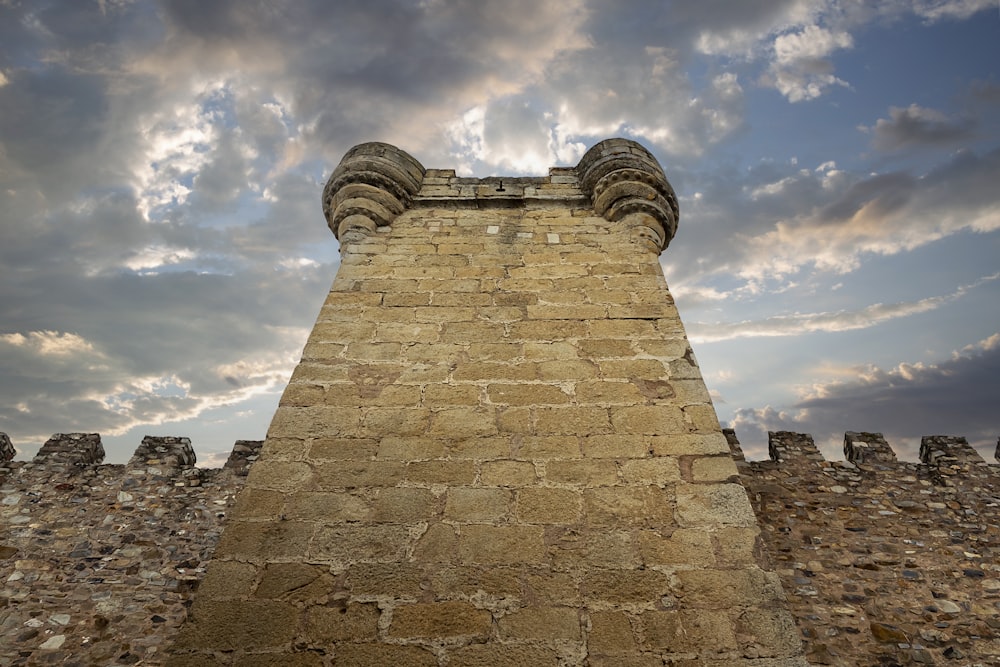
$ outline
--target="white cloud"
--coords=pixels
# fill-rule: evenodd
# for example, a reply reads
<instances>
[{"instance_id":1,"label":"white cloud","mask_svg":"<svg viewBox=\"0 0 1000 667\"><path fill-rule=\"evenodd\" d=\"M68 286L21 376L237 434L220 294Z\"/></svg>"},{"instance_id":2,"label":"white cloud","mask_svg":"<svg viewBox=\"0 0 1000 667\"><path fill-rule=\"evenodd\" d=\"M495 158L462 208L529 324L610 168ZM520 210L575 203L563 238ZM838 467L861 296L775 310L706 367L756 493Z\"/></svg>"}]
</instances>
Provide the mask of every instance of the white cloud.
<instances>
[{"instance_id":1,"label":"white cloud","mask_svg":"<svg viewBox=\"0 0 1000 667\"><path fill-rule=\"evenodd\" d=\"M808 25L799 32L780 35L774 40L774 53L775 63L780 66L791 66L806 61L816 60L828 57L836 50L852 48L853 44L853 39L850 34L842 31L835 32L815 25Z\"/></svg>"},{"instance_id":2,"label":"white cloud","mask_svg":"<svg viewBox=\"0 0 1000 667\"><path fill-rule=\"evenodd\" d=\"M105 356L96 350L93 343L74 333L44 330L40 331L30 331L26 336L20 333L0 334L0 341L14 347L20 348L40 356L57 357L65 357L73 355L81 355L101 359Z\"/></svg>"},{"instance_id":3,"label":"white cloud","mask_svg":"<svg viewBox=\"0 0 1000 667\"><path fill-rule=\"evenodd\" d=\"M915 13L930 22L946 19L966 19L983 10L996 10L996 3L992 0L919 0L913 3Z\"/></svg>"},{"instance_id":4,"label":"white cloud","mask_svg":"<svg viewBox=\"0 0 1000 667\"><path fill-rule=\"evenodd\" d=\"M180 263L194 258L197 254L189 248L172 248L160 245L151 245L138 250L128 259L124 262L124 266L135 272L144 272L161 267Z\"/></svg>"},{"instance_id":5,"label":"white cloud","mask_svg":"<svg viewBox=\"0 0 1000 667\"><path fill-rule=\"evenodd\" d=\"M753 321L709 323L694 322L688 326L690 341L697 343L706 343L741 338L791 336L821 332L838 332L869 328L891 320L916 314L932 311L947 303L961 298L974 288L1000 278L1000 272L982 278L968 285L959 286L952 294L925 298L916 301L891 304L873 304L859 310L781 315Z\"/></svg>"},{"instance_id":6,"label":"white cloud","mask_svg":"<svg viewBox=\"0 0 1000 667\"><path fill-rule=\"evenodd\" d=\"M783 34L776 37L773 44L774 54L765 82L770 83L792 103L814 99L820 96L832 85L848 86L846 82L833 75L833 66L828 58L836 51L853 48L853 39L849 33L842 31L834 31L815 25L808 25L798 32Z\"/></svg>"},{"instance_id":7,"label":"white cloud","mask_svg":"<svg viewBox=\"0 0 1000 667\"><path fill-rule=\"evenodd\" d=\"M183 101L168 109L160 109L141 122L140 130L145 142L141 155L141 162L135 166L135 175L139 209L144 219L149 220L159 208L172 204L183 204L189 195L194 176L208 164L217 135L211 117L200 102Z\"/></svg>"},{"instance_id":8,"label":"white cloud","mask_svg":"<svg viewBox=\"0 0 1000 667\"><path fill-rule=\"evenodd\" d=\"M1000 178L1000 150L982 155L962 151L937 168L917 177L901 172L864 176L840 170L777 169L773 164L760 171L769 178L762 183L753 171L740 183L727 179L723 190L708 193L697 209L688 211L689 222L697 215L699 225L716 225L732 236L734 242L713 248L714 257L700 257L698 267L681 272L688 283L694 283L696 275L737 274L746 284L790 277L805 269L822 272L845 273L855 270L867 255L892 255L912 250L964 231L985 233L1000 229L1000 203L995 196L995 184ZM733 197L734 185L741 196Z\"/></svg>"}]
</instances>

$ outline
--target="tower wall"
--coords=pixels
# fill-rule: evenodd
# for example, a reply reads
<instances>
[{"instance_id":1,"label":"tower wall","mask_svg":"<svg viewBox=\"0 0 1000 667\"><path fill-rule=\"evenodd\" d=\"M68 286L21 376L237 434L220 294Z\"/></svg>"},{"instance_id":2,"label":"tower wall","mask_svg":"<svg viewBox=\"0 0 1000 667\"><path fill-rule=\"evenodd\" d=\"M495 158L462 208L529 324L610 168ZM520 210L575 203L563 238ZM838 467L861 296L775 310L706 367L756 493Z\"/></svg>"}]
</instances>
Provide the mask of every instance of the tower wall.
<instances>
[{"instance_id":1,"label":"tower wall","mask_svg":"<svg viewBox=\"0 0 1000 667\"><path fill-rule=\"evenodd\" d=\"M172 665L653 665L802 665L800 640L777 578L759 559L758 527L657 259L676 229L677 202L655 158L633 141L610 140L594 146L575 169L553 169L547 178L465 179L448 170L426 170L413 158L387 144L364 144L347 153L324 192L324 211L342 246L341 266L224 534L173 656Z\"/></svg>"}]
</instances>

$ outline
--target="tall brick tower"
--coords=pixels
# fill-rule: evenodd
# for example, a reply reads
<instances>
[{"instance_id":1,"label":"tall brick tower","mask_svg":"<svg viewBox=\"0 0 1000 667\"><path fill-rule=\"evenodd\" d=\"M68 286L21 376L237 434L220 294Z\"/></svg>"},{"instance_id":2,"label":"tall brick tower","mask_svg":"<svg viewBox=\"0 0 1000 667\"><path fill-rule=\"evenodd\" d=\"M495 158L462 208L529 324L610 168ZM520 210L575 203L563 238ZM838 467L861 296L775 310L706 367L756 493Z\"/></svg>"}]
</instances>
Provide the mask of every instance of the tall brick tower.
<instances>
[{"instance_id":1,"label":"tall brick tower","mask_svg":"<svg viewBox=\"0 0 1000 667\"><path fill-rule=\"evenodd\" d=\"M261 458L254 466L174 650L171 665L712 665L803 666L799 637L776 576L759 561L758 528L657 260L675 232L679 210L672 190L654 156L633 141L610 139L591 148L576 168L554 168L543 178L458 178L452 170L428 170L395 146L367 142L348 151L323 193L324 213L341 244L342 264L270 428Z\"/></svg>"}]
</instances>

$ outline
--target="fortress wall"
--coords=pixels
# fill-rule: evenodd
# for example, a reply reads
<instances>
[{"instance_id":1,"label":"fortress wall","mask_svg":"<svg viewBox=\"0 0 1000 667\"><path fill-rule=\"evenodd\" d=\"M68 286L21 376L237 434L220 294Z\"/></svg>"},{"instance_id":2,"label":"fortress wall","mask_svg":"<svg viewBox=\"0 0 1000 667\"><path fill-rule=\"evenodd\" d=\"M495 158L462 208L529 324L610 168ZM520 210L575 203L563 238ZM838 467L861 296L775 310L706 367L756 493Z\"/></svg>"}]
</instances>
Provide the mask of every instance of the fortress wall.
<instances>
[{"instance_id":1,"label":"fortress wall","mask_svg":"<svg viewBox=\"0 0 1000 667\"><path fill-rule=\"evenodd\" d=\"M224 469L198 469L189 439L146 437L126 465L101 465L104 455L99 434L58 434L49 439L32 462L12 461L14 450L6 433L0 437L0 665L160 665L164 646L175 636L221 531L223 521L261 442L238 441Z\"/></svg>"},{"instance_id":2,"label":"fortress wall","mask_svg":"<svg viewBox=\"0 0 1000 667\"><path fill-rule=\"evenodd\" d=\"M809 435L786 432L769 433L770 461L745 462L734 432L725 431L762 530L762 536L780 576L813 664L844 666L932 664L943 665L1000 665L1000 466L987 464L962 438L939 436L923 437L920 463L899 462L881 434L847 432L844 445L846 461L825 461Z\"/></svg>"},{"instance_id":3,"label":"fortress wall","mask_svg":"<svg viewBox=\"0 0 1000 667\"><path fill-rule=\"evenodd\" d=\"M658 263L676 225L676 201L655 160L637 143L612 139L591 150L576 169L553 169L548 178L462 179L449 170L425 170L408 155L385 144L365 144L349 151L323 194L328 223L341 239L342 264L222 539L169 665L192 665L684 665L781 667L802 664L800 642L775 574L760 566L756 523Z\"/></svg>"}]
</instances>

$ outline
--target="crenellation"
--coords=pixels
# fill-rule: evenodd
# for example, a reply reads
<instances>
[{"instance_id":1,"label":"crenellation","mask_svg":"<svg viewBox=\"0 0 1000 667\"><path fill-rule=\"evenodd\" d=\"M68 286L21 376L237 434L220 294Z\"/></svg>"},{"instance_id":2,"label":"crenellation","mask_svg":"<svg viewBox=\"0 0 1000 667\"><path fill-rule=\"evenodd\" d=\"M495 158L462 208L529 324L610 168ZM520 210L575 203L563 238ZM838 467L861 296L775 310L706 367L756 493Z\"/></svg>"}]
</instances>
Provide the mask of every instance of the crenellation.
<instances>
[{"instance_id":1,"label":"crenellation","mask_svg":"<svg viewBox=\"0 0 1000 667\"><path fill-rule=\"evenodd\" d=\"M6 433L0 432L0 464L4 463L13 459L16 455L16 451L9 437Z\"/></svg>"},{"instance_id":2,"label":"crenellation","mask_svg":"<svg viewBox=\"0 0 1000 667\"><path fill-rule=\"evenodd\" d=\"M180 471L193 467L196 461L196 456L189 438L145 436L127 464L127 468L153 468L164 471Z\"/></svg>"},{"instance_id":3,"label":"crenellation","mask_svg":"<svg viewBox=\"0 0 1000 667\"><path fill-rule=\"evenodd\" d=\"M849 667L906 664L997 664L1000 651L1000 465L986 465L963 437L925 436L921 463L899 461L881 433L845 433L845 461L824 461L805 434L773 434L778 460L745 462L738 467L760 526L763 544L776 565L811 664ZM737 462L743 459L734 431L726 431Z\"/></svg>"},{"instance_id":4,"label":"crenellation","mask_svg":"<svg viewBox=\"0 0 1000 667\"><path fill-rule=\"evenodd\" d=\"M260 440L237 440L224 466L224 468L230 471L235 475L246 478L252 465L258 458L264 441Z\"/></svg>"},{"instance_id":5,"label":"crenellation","mask_svg":"<svg viewBox=\"0 0 1000 667\"><path fill-rule=\"evenodd\" d=\"M979 453L967 443L966 437L935 435L934 436L922 436L919 453L920 460L924 463L941 469L968 472L968 466L986 465L985 461Z\"/></svg>"},{"instance_id":6,"label":"crenellation","mask_svg":"<svg viewBox=\"0 0 1000 667\"><path fill-rule=\"evenodd\" d=\"M775 462L794 461L803 461L820 462L824 460L811 435L784 431L768 431L768 453L771 460Z\"/></svg>"},{"instance_id":7,"label":"crenellation","mask_svg":"<svg viewBox=\"0 0 1000 667\"><path fill-rule=\"evenodd\" d=\"M55 434L32 461L6 461L0 468L0 582L0 664L11 666L45 664L162 664L163 649L174 637L202 577L232 503L246 476L237 465L219 469L196 469L194 452L189 438L145 437L128 464L104 464L100 434ZM230 459L250 466L253 445L236 445ZM0 443L11 441L5 434L0 434Z\"/></svg>"},{"instance_id":8,"label":"crenellation","mask_svg":"<svg viewBox=\"0 0 1000 667\"><path fill-rule=\"evenodd\" d=\"M893 466L898 462L895 454L881 433L855 432L849 431L845 433L843 450L846 460L857 465L882 466Z\"/></svg>"},{"instance_id":9,"label":"crenellation","mask_svg":"<svg viewBox=\"0 0 1000 667\"><path fill-rule=\"evenodd\" d=\"M70 433L68 434L55 434L44 443L34 458L34 463L61 464L69 467L99 464L103 461L105 454L101 441L100 435L96 433Z\"/></svg>"}]
</instances>

